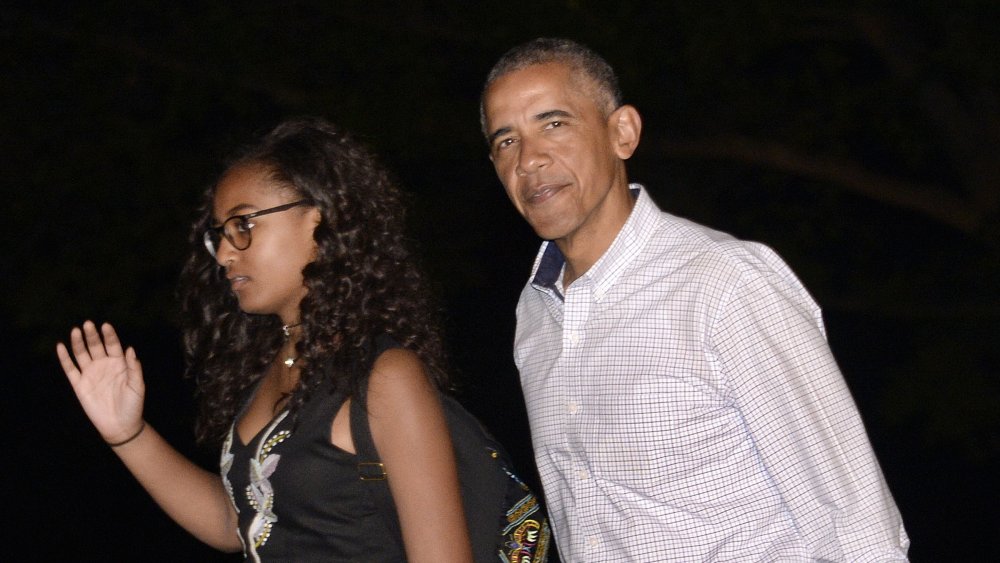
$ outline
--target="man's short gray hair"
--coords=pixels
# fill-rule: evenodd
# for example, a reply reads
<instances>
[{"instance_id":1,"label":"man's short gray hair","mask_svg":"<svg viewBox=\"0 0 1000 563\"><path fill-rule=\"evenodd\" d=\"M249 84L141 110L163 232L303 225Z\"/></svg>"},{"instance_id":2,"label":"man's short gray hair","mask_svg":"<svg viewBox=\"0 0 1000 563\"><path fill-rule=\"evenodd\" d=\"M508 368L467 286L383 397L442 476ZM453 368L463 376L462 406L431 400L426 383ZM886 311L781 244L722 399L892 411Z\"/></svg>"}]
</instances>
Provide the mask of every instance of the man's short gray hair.
<instances>
[{"instance_id":1,"label":"man's short gray hair","mask_svg":"<svg viewBox=\"0 0 1000 563\"><path fill-rule=\"evenodd\" d=\"M480 121L483 134L488 137L484 104L486 91L495 81L506 75L535 65L551 63L559 63L568 66L575 80L582 80L581 88L593 96L598 108L608 115L622 105L622 96L617 76L608 62L598 54L581 44L568 39L556 38L538 38L512 48L503 55L489 72L480 97Z\"/></svg>"}]
</instances>

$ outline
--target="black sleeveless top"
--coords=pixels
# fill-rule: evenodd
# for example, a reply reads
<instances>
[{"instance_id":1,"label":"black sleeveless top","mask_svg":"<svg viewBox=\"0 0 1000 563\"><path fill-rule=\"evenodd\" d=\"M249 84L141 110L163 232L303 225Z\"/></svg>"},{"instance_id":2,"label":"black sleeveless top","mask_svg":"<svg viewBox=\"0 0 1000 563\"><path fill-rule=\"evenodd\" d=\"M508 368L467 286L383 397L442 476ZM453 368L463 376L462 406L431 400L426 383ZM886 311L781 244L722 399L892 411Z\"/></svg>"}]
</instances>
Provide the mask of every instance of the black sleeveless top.
<instances>
[{"instance_id":1,"label":"black sleeveless top","mask_svg":"<svg viewBox=\"0 0 1000 563\"><path fill-rule=\"evenodd\" d=\"M220 467L223 481L238 513L239 532L247 561L338 561L397 562L406 560L400 540L390 532L359 475L356 456L330 444L331 422L346 398L341 393L331 394L332 384L324 383L300 410L297 426L293 428L291 416L283 410L246 445L242 444L234 424L222 449Z\"/></svg>"}]
</instances>

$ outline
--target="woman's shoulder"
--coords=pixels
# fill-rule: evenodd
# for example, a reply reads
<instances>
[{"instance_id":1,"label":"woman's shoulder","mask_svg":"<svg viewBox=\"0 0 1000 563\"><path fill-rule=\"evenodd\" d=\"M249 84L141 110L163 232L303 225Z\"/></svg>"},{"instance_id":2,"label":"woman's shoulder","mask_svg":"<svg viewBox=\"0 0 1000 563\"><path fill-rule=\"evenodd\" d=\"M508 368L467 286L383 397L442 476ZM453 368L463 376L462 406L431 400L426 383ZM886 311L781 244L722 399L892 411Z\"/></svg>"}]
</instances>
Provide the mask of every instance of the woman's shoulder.
<instances>
[{"instance_id":1,"label":"woman's shoulder","mask_svg":"<svg viewBox=\"0 0 1000 563\"><path fill-rule=\"evenodd\" d=\"M383 350L375 360L369 377L369 393L375 393L388 391L387 387L402 387L407 388L412 386L421 387L427 386L433 387L422 360L414 351L400 347Z\"/></svg>"},{"instance_id":2,"label":"woman's shoulder","mask_svg":"<svg viewBox=\"0 0 1000 563\"><path fill-rule=\"evenodd\" d=\"M399 346L385 350L379 354L374 363L369 377L367 397L367 404L370 415L376 417L385 416L395 419L416 415L429 409L437 410L441 408L437 389L431 379L422 360L414 351Z\"/></svg>"}]
</instances>

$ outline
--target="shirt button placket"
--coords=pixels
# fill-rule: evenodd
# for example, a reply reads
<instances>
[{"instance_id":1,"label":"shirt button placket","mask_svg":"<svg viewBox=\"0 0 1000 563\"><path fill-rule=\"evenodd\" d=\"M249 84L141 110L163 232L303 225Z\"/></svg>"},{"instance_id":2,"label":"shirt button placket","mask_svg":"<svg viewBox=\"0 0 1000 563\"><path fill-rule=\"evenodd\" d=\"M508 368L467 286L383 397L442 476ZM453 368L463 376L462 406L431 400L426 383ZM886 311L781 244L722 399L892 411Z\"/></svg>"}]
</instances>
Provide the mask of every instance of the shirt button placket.
<instances>
[{"instance_id":1,"label":"shirt button placket","mask_svg":"<svg viewBox=\"0 0 1000 563\"><path fill-rule=\"evenodd\" d=\"M568 335L568 340L570 345L574 347L578 346L580 341L580 336L578 330L571 330Z\"/></svg>"}]
</instances>

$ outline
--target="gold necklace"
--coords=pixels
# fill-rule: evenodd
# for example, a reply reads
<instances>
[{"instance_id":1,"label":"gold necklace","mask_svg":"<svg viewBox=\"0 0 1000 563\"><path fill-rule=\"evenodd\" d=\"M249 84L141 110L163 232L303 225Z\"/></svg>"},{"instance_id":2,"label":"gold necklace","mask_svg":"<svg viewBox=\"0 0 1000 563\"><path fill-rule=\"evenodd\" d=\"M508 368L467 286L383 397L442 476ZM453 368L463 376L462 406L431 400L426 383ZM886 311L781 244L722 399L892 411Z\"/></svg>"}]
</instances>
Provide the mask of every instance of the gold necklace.
<instances>
[{"instance_id":1,"label":"gold necklace","mask_svg":"<svg viewBox=\"0 0 1000 563\"><path fill-rule=\"evenodd\" d=\"M290 329L300 326L302 322L289 325L283 325L282 329L286 342L291 336ZM284 365L289 368L292 368L295 363L298 359L298 357L292 356L287 356L283 361Z\"/></svg>"}]
</instances>

